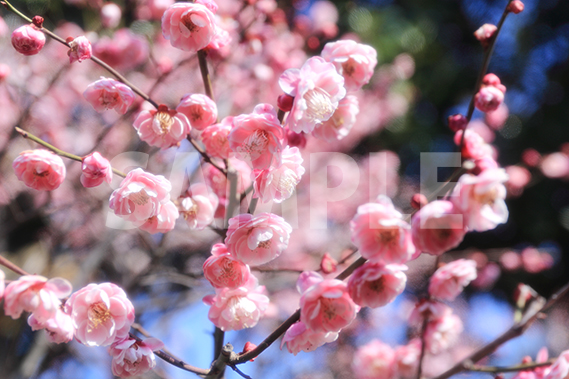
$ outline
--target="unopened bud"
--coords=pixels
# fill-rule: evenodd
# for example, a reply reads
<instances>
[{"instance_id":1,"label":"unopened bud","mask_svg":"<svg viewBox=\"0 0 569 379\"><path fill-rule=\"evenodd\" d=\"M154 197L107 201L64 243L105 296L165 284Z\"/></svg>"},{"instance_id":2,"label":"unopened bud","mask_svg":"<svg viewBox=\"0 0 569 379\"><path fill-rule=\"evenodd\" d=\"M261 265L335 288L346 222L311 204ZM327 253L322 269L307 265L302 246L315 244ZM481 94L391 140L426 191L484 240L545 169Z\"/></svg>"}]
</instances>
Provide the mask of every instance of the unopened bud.
<instances>
[{"instance_id":1,"label":"unopened bud","mask_svg":"<svg viewBox=\"0 0 569 379\"><path fill-rule=\"evenodd\" d=\"M411 206L415 209L419 210L420 209L424 206L428 204L428 201L425 195L418 193L417 193L412 196L411 201Z\"/></svg>"},{"instance_id":2,"label":"unopened bud","mask_svg":"<svg viewBox=\"0 0 569 379\"><path fill-rule=\"evenodd\" d=\"M456 132L465 129L467 124L467 120L465 116L461 114L456 114L448 117L448 125L451 130L451 131Z\"/></svg>"},{"instance_id":3,"label":"unopened bud","mask_svg":"<svg viewBox=\"0 0 569 379\"><path fill-rule=\"evenodd\" d=\"M508 5L507 10L515 14L519 14L520 13L524 10L525 6L523 2L519 0L512 0Z\"/></svg>"},{"instance_id":4,"label":"unopened bud","mask_svg":"<svg viewBox=\"0 0 569 379\"><path fill-rule=\"evenodd\" d=\"M292 108L294 97L291 96L287 94L283 94L278 97L277 103L278 107L278 108L284 112L289 112Z\"/></svg>"},{"instance_id":5,"label":"unopened bud","mask_svg":"<svg viewBox=\"0 0 569 379\"><path fill-rule=\"evenodd\" d=\"M253 350L258 346L254 344L248 341L247 341L244 346L243 351L239 354L244 354L249 352ZM253 358L249 361L253 362L256 358Z\"/></svg>"},{"instance_id":6,"label":"unopened bud","mask_svg":"<svg viewBox=\"0 0 569 379\"><path fill-rule=\"evenodd\" d=\"M491 40L495 34L497 30L496 26L492 24L484 24L478 29L474 32L474 36L478 39L483 47L486 48L489 46Z\"/></svg>"},{"instance_id":7,"label":"unopened bud","mask_svg":"<svg viewBox=\"0 0 569 379\"><path fill-rule=\"evenodd\" d=\"M44 18L40 16L34 16L32 20L32 24L38 28L41 29L43 26Z\"/></svg>"},{"instance_id":8,"label":"unopened bud","mask_svg":"<svg viewBox=\"0 0 569 379\"><path fill-rule=\"evenodd\" d=\"M337 261L331 257L329 253L325 253L322 259L320 266L323 273L327 274L335 272L337 267Z\"/></svg>"}]
</instances>

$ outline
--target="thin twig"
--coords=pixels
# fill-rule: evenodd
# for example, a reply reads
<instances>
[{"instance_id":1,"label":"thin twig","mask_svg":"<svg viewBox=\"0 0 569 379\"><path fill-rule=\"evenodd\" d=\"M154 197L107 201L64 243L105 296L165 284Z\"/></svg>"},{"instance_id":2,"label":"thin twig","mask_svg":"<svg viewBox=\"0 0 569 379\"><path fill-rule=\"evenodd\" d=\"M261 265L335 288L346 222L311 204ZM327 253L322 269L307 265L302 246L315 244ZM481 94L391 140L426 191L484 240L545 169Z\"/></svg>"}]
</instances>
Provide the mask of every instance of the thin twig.
<instances>
[{"instance_id":1,"label":"thin twig","mask_svg":"<svg viewBox=\"0 0 569 379\"><path fill-rule=\"evenodd\" d=\"M15 127L15 130L25 138L33 141L43 146L52 151L56 154L66 158L80 162L83 161L82 157L69 153L59 149L52 145L44 141L38 137L18 127ZM113 172L117 175L122 177L126 177L126 174L116 169L112 168Z\"/></svg>"},{"instance_id":2,"label":"thin twig","mask_svg":"<svg viewBox=\"0 0 569 379\"><path fill-rule=\"evenodd\" d=\"M0 255L0 265L1 265L11 270L16 273L20 274L21 275L30 275L30 274L13 263L4 257Z\"/></svg>"},{"instance_id":3,"label":"thin twig","mask_svg":"<svg viewBox=\"0 0 569 379\"><path fill-rule=\"evenodd\" d=\"M95 56L91 56L91 60L106 70L114 76L120 81L131 88L131 89L145 100L152 104L156 108L158 108L158 104L154 101L145 93L133 84L117 71L101 60ZM8 9L26 21L31 23L33 21L26 16L9 3L9 2L5 0L0 2L3 5ZM70 48L69 43L64 39L46 28L42 27L41 30L43 32L53 39Z\"/></svg>"},{"instance_id":4,"label":"thin twig","mask_svg":"<svg viewBox=\"0 0 569 379\"><path fill-rule=\"evenodd\" d=\"M534 362L512 366L487 366L473 365L467 366L466 371L471 371L491 373L502 373L509 372L526 371L530 371L537 368L549 366L553 364L558 358L552 358L544 362Z\"/></svg>"}]
</instances>

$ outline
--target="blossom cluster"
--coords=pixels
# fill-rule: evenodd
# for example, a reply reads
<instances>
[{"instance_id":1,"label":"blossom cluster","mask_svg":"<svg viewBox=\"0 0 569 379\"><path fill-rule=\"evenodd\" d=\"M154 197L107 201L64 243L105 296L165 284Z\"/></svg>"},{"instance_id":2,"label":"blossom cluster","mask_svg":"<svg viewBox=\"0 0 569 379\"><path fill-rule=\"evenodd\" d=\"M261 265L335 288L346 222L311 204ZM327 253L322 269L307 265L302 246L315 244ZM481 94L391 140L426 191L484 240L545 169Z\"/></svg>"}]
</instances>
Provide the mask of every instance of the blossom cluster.
<instances>
[{"instance_id":1,"label":"blossom cluster","mask_svg":"<svg viewBox=\"0 0 569 379\"><path fill-rule=\"evenodd\" d=\"M159 340L151 338L142 341L130 337L129 332L135 317L134 307L121 288L112 283L90 284L73 293L71 284L66 279L60 278L49 279L38 275L24 275L4 286L4 272L0 270L0 299L4 298L4 313L14 319L20 318L23 312L29 312L28 323L32 330L45 330L49 341L55 343L67 343L74 339L87 346L108 346L108 351L112 358L112 374L122 377L139 375L153 368L156 364L153 351L160 349L163 345Z\"/></svg>"}]
</instances>

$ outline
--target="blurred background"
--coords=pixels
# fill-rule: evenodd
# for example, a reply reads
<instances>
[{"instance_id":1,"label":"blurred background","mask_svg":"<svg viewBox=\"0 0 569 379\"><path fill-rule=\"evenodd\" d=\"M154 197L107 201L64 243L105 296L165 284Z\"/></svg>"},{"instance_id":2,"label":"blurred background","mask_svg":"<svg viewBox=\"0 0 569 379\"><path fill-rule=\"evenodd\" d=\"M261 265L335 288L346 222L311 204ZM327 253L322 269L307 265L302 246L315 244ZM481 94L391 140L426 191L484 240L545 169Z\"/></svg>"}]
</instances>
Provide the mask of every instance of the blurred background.
<instances>
[{"instance_id":1,"label":"blurred background","mask_svg":"<svg viewBox=\"0 0 569 379\"><path fill-rule=\"evenodd\" d=\"M420 153L457 151L446 120L450 114L466 113L484 52L472 33L484 23L497 23L507 2L503 0L376 0L352 2L304 1L219 1L220 13L234 40L229 49L210 56L215 91L221 117L250 111L257 102L275 103L280 91L276 82L283 69L301 66L307 56L318 55L325 43L342 37L356 38L377 48L379 61L374 78L359 97L361 107L357 125L346 139L332 143L310 140L304 153L335 151L347 153L359 162L364 178L357 193L348 200L327 206L328 229L317 233L305 227L301 215L286 253L259 276L274 302L265 318L255 329L225 333L238 352L247 340L257 344L298 307L298 297L294 286L298 273L277 271L284 268L316 269L325 251L340 260L351 246L347 224L359 205L375 197L380 186L404 212L410 212L409 198L420 189ZM159 152L138 140L131 126L137 108L123 116L109 111L98 115L80 96L87 84L107 74L90 62L68 65L65 48L51 40L37 57L19 57L10 44L10 33L23 22L5 9L0 9L0 62L11 70L0 82L0 253L30 272L70 279L76 289L90 282L112 281L124 287L135 304L138 322L179 357L196 366L209 367L213 351L212 327L201 299L213 290L201 275L201 267L217 237L213 231L194 232L182 224L166 236L107 227L109 188L83 189L77 179L81 171L77 162L66 162L70 179L54 193L41 193L27 188L14 177L11 163L20 151L36 147L12 133L15 124L66 150L82 156L97 148L121 169L142 165L154 172L178 177L180 189L188 184L183 172L191 172L196 162L187 157L181 173L172 169L179 152L191 152L191 145ZM513 323L513 292L520 282L528 284L545 297L569 279L569 127L569 69L569 2L553 0L526 0L524 13L507 17L489 68L506 86L505 108L492 120L476 110L471 127L496 147L497 161L509 171L508 195L509 221L492 231L468 234L457 250L444 255L443 262L466 256L479 263L479 279L451 306L464 322L464 336L458 345L443 354L425 357L425 376L435 376L474 348L504 332ZM172 48L160 35L160 12L170 2L149 0L116 1L122 12L119 25L103 25L100 17L103 2L78 0L13 1L25 15L43 15L46 27L65 37L86 34L93 43L95 52L160 102L174 107L183 93L203 91L195 58ZM357 321L340 334L339 340L312 352L293 356L273 345L254 362L239 367L252 378L355 378L350 366L356 348L378 338L396 348L418 332L408 327L406 320L415 301L425 295L426 275L432 271L433 259L424 257L411 263L407 291L392 304L381 309L362 311ZM110 360L105 348L87 348L75 342L65 345L49 345L41 332L32 332L23 318L16 321L0 316L0 368L3 378L111 378ZM568 348L566 299L521 337L503 346L486 363L494 365L513 365L547 345L551 357ZM183 378L195 376L160 362L157 369L144 377ZM297 194L298 205L309 206L307 179L302 181ZM439 180L444 181L451 171L440 169ZM240 377L234 372L227 372L228 379ZM116 188L121 180L114 178L111 188ZM332 170L328 183L338 179ZM145 155L118 155L126 151Z\"/></svg>"}]
</instances>

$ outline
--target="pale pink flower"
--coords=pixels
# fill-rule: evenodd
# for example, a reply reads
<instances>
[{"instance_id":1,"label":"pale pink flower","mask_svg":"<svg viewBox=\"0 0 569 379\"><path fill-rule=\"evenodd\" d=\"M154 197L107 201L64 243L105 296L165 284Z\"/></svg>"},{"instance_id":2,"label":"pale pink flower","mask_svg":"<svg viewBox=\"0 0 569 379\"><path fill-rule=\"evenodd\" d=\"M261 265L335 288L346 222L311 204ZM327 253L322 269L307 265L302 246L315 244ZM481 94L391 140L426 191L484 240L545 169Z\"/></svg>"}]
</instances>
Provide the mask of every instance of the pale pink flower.
<instances>
[{"instance_id":1,"label":"pale pink flower","mask_svg":"<svg viewBox=\"0 0 569 379\"><path fill-rule=\"evenodd\" d=\"M255 178L254 183L254 197L260 198L263 203L271 201L279 203L291 197L296 187L300 181L305 170L302 165L303 159L297 147L291 148L287 146L282 153L281 165L276 168L271 168L264 170L254 170L253 174Z\"/></svg>"},{"instance_id":2,"label":"pale pink flower","mask_svg":"<svg viewBox=\"0 0 569 379\"><path fill-rule=\"evenodd\" d=\"M523 2L519 0L513 0L508 4L507 9L511 12L515 14L519 14L520 13L524 10L525 6Z\"/></svg>"},{"instance_id":3,"label":"pale pink flower","mask_svg":"<svg viewBox=\"0 0 569 379\"><path fill-rule=\"evenodd\" d=\"M146 141L149 145L158 147L165 149L178 145L189 134L191 129L190 122L184 114L170 109L164 105L160 105L157 110L145 110L140 112L135 120L133 125L141 140Z\"/></svg>"},{"instance_id":4,"label":"pale pink flower","mask_svg":"<svg viewBox=\"0 0 569 379\"><path fill-rule=\"evenodd\" d=\"M380 264L371 262L367 262L353 272L348 282L348 290L350 295L354 302L360 306L366 306L372 308L380 307L392 302L395 298L403 292L405 288L407 279L406 275L402 271L408 268L403 265L390 265L384 266Z\"/></svg>"},{"instance_id":5,"label":"pale pink flower","mask_svg":"<svg viewBox=\"0 0 569 379\"><path fill-rule=\"evenodd\" d=\"M11 38L11 42L16 51L27 56L38 54L45 44L46 40L44 33L31 23L20 27L13 31Z\"/></svg>"},{"instance_id":6,"label":"pale pink flower","mask_svg":"<svg viewBox=\"0 0 569 379\"><path fill-rule=\"evenodd\" d=\"M69 343L73 338L75 330L71 317L66 313L59 309L58 308L51 317L42 322L38 321L35 314L31 314L28 319L28 323L33 331L44 329L46 330L48 336L48 340L53 343Z\"/></svg>"},{"instance_id":7,"label":"pale pink flower","mask_svg":"<svg viewBox=\"0 0 569 379\"><path fill-rule=\"evenodd\" d=\"M544 156L539 165L540 170L546 177L551 178L561 178L569 176L569 157L565 153L561 152L556 152Z\"/></svg>"},{"instance_id":8,"label":"pale pink flower","mask_svg":"<svg viewBox=\"0 0 569 379\"><path fill-rule=\"evenodd\" d=\"M68 55L71 63L76 61L81 62L84 60L90 59L92 55L92 49L91 44L88 39L84 36L80 36L72 40L69 44L70 49L68 51Z\"/></svg>"},{"instance_id":9,"label":"pale pink flower","mask_svg":"<svg viewBox=\"0 0 569 379\"><path fill-rule=\"evenodd\" d=\"M23 182L29 187L38 190L45 191L49 191L57 189L65 179L66 173L66 169L62 159L58 156L46 150L37 149L35 150L27 150L20 153L13 163L13 168L18 179Z\"/></svg>"},{"instance_id":10,"label":"pale pink flower","mask_svg":"<svg viewBox=\"0 0 569 379\"><path fill-rule=\"evenodd\" d=\"M170 201L170 197L169 193L172 187L169 181L162 176L157 176L144 172L142 169L138 168L129 172L126 177L121 183L120 187L113 192L110 197L109 206L113 210L115 214L126 220L134 222L137 226L143 224L150 218L159 214L162 206Z\"/></svg>"},{"instance_id":11,"label":"pale pink flower","mask_svg":"<svg viewBox=\"0 0 569 379\"><path fill-rule=\"evenodd\" d=\"M346 283L335 279L324 279L307 288L301 295L300 302L301 311L300 320L312 331L325 333L332 332L338 332L349 324L355 319L358 308L349 295Z\"/></svg>"},{"instance_id":12,"label":"pale pink flower","mask_svg":"<svg viewBox=\"0 0 569 379\"><path fill-rule=\"evenodd\" d=\"M203 265L203 270L205 278L216 288L236 288L242 286L249 280L250 272L249 266L234 258L228 251L225 245L219 243L212 246L212 256L207 259Z\"/></svg>"},{"instance_id":13,"label":"pale pink flower","mask_svg":"<svg viewBox=\"0 0 569 379\"><path fill-rule=\"evenodd\" d=\"M352 242L357 246L362 257L381 264L396 264L408 262L415 252L415 248L412 242L409 224L403 220L402 214L396 210L390 200L383 196L378 203L369 203L359 206L356 214L350 223L351 235Z\"/></svg>"},{"instance_id":14,"label":"pale pink flower","mask_svg":"<svg viewBox=\"0 0 569 379\"><path fill-rule=\"evenodd\" d=\"M452 202L444 200L436 200L422 207L412 218L412 237L414 245L419 251L433 255L440 255L449 250L459 245L462 241L467 230L466 225L460 212Z\"/></svg>"},{"instance_id":15,"label":"pale pink flower","mask_svg":"<svg viewBox=\"0 0 569 379\"><path fill-rule=\"evenodd\" d=\"M217 12L218 8L218 6L216 2L212 0L196 0L195 3L201 4L208 8L214 15Z\"/></svg>"},{"instance_id":16,"label":"pale pink flower","mask_svg":"<svg viewBox=\"0 0 569 379\"><path fill-rule=\"evenodd\" d=\"M114 3L110 2L102 6L100 12L101 22L103 27L107 28L112 29L118 26L120 22L122 16L122 12L120 7Z\"/></svg>"},{"instance_id":17,"label":"pale pink flower","mask_svg":"<svg viewBox=\"0 0 569 379\"><path fill-rule=\"evenodd\" d=\"M247 264L254 265L258 265L266 263L276 258L287 248L292 228L282 217L269 213L262 213L255 216L248 214L241 214L230 219L225 243L230 253L236 258Z\"/></svg>"},{"instance_id":18,"label":"pale pink flower","mask_svg":"<svg viewBox=\"0 0 569 379\"><path fill-rule=\"evenodd\" d=\"M466 224L469 230L482 231L493 229L499 224L506 222L508 217L508 210L504 200L506 196L506 189L503 184L509 179L504 169L486 169L477 176L466 174L461 176L451 198L451 200L463 214L465 219Z\"/></svg>"},{"instance_id":19,"label":"pale pink flower","mask_svg":"<svg viewBox=\"0 0 569 379\"><path fill-rule=\"evenodd\" d=\"M171 200L161 205L160 210L157 214L149 218L142 224L138 228L142 230L152 234L159 233L167 233L175 228L175 223L179 216L179 212L177 207Z\"/></svg>"},{"instance_id":20,"label":"pale pink flower","mask_svg":"<svg viewBox=\"0 0 569 379\"><path fill-rule=\"evenodd\" d=\"M446 350L457 342L459 336L463 330L463 326L462 322L458 316L448 310L442 317L436 320L428 322L425 334L425 339L426 349L433 354L438 354Z\"/></svg>"},{"instance_id":21,"label":"pale pink flower","mask_svg":"<svg viewBox=\"0 0 569 379\"><path fill-rule=\"evenodd\" d=\"M286 343L288 351L296 356L301 351L310 352L327 343L334 342L338 336L338 332L316 332L306 327L306 325L300 321L294 324L287 330L282 339L281 344L281 350Z\"/></svg>"},{"instance_id":22,"label":"pale pink flower","mask_svg":"<svg viewBox=\"0 0 569 379\"><path fill-rule=\"evenodd\" d=\"M279 84L282 90L287 94L294 97L294 102L291 110L286 120L286 126L291 130L297 133L303 132L308 133L312 132L316 124L326 121L333 115L337 108L340 100L345 97L346 91L344 84L344 79L336 70L333 64L320 57L312 57L305 62L301 69L288 69L279 77Z\"/></svg>"},{"instance_id":23,"label":"pale pink flower","mask_svg":"<svg viewBox=\"0 0 569 379\"><path fill-rule=\"evenodd\" d=\"M212 190L202 183L196 183L189 188L185 196L178 200L178 207L180 214L186 221L191 229L202 230L214 221L215 212L219 203L218 197Z\"/></svg>"},{"instance_id":24,"label":"pale pink flower","mask_svg":"<svg viewBox=\"0 0 569 379\"><path fill-rule=\"evenodd\" d=\"M49 280L43 276L35 275L24 275L6 286L4 294L4 313L14 319L18 319L23 311L33 313L38 322L44 322L55 315L61 304L60 299L67 297L71 293L72 287L68 281L62 278L53 278Z\"/></svg>"},{"instance_id":25,"label":"pale pink flower","mask_svg":"<svg viewBox=\"0 0 569 379\"><path fill-rule=\"evenodd\" d=\"M569 375L569 350L564 350L566 351L561 352L556 360L552 366L548 374L543 379L566 379Z\"/></svg>"},{"instance_id":26,"label":"pale pink flower","mask_svg":"<svg viewBox=\"0 0 569 379\"><path fill-rule=\"evenodd\" d=\"M398 378L412 378L416 376L421 352L421 341L419 338L415 338L406 345L400 346L395 349L395 371Z\"/></svg>"},{"instance_id":27,"label":"pale pink flower","mask_svg":"<svg viewBox=\"0 0 569 379\"><path fill-rule=\"evenodd\" d=\"M471 281L477 278L476 263L474 260L459 259L446 264L437 270L430 279L429 290L430 295L443 300L453 301Z\"/></svg>"},{"instance_id":28,"label":"pale pink flower","mask_svg":"<svg viewBox=\"0 0 569 379\"><path fill-rule=\"evenodd\" d=\"M212 40L216 31L214 15L207 7L201 4L193 3L181 3L172 4L164 13L162 17L162 32L165 39L170 40L172 46L185 51L196 52L206 47Z\"/></svg>"},{"instance_id":29,"label":"pale pink flower","mask_svg":"<svg viewBox=\"0 0 569 379\"><path fill-rule=\"evenodd\" d=\"M101 112L110 109L114 109L121 114L125 114L135 99L135 95L131 88L124 84L113 79L101 77L101 79L89 85L83 94L84 98L90 103L97 112Z\"/></svg>"},{"instance_id":30,"label":"pale pink flower","mask_svg":"<svg viewBox=\"0 0 569 379\"><path fill-rule=\"evenodd\" d=\"M177 111L185 115L190 120L191 127L201 131L207 127L215 123L217 119L217 107L215 102L207 96L203 94L185 94L182 98L179 104L176 108Z\"/></svg>"},{"instance_id":31,"label":"pale pink flower","mask_svg":"<svg viewBox=\"0 0 569 379\"><path fill-rule=\"evenodd\" d=\"M233 117L226 117L219 123L208 126L201 132L201 139L204 144L207 154L211 157L215 157L223 159L228 159L231 152L228 137L233 125Z\"/></svg>"},{"instance_id":32,"label":"pale pink flower","mask_svg":"<svg viewBox=\"0 0 569 379\"><path fill-rule=\"evenodd\" d=\"M483 112L491 112L496 110L501 105L504 100L504 93L499 88L492 86L483 86L475 96L475 104L476 108Z\"/></svg>"},{"instance_id":33,"label":"pale pink flower","mask_svg":"<svg viewBox=\"0 0 569 379\"><path fill-rule=\"evenodd\" d=\"M481 159L492 156L492 147L487 143L484 140L479 134L472 130L466 128L466 131L462 130L458 130L455 134L454 139L455 144L458 146L463 142L461 154L466 159L475 159L473 160ZM462 138L464 132L464 143Z\"/></svg>"},{"instance_id":34,"label":"pale pink flower","mask_svg":"<svg viewBox=\"0 0 569 379\"><path fill-rule=\"evenodd\" d=\"M73 294L66 303L65 308L67 313L71 315L75 330L75 338L81 343L88 346L108 346L117 340L127 337L135 316L134 307L122 289L115 284L109 283L96 284L92 283Z\"/></svg>"},{"instance_id":35,"label":"pale pink flower","mask_svg":"<svg viewBox=\"0 0 569 379\"><path fill-rule=\"evenodd\" d=\"M83 186L87 188L96 187L104 182L111 183L113 172L109 162L106 158L102 157L100 153L95 152L83 158L82 159L82 173L80 179Z\"/></svg>"},{"instance_id":36,"label":"pale pink flower","mask_svg":"<svg viewBox=\"0 0 569 379\"><path fill-rule=\"evenodd\" d=\"M343 76L345 80L344 84L347 91L356 91L369 82L373 74L377 61L377 52L373 47L350 40L339 40L339 41L327 43L322 50L321 55L325 60L334 64L338 72Z\"/></svg>"},{"instance_id":37,"label":"pale pink flower","mask_svg":"<svg viewBox=\"0 0 569 379\"><path fill-rule=\"evenodd\" d=\"M246 162L254 169L264 170L272 166L279 166L281 162L281 155L285 138L284 129L278 120L276 112L272 106L268 104L260 104L254 107L253 113L240 115L233 118L233 128L228 137L231 150L236 153L236 157Z\"/></svg>"},{"instance_id":38,"label":"pale pink flower","mask_svg":"<svg viewBox=\"0 0 569 379\"><path fill-rule=\"evenodd\" d=\"M116 69L125 71L130 70L147 61L149 53L149 48L147 40L143 37L135 34L128 28L123 28L118 30L113 34L112 39L106 36L99 39L93 46L93 54L112 67Z\"/></svg>"},{"instance_id":39,"label":"pale pink flower","mask_svg":"<svg viewBox=\"0 0 569 379\"><path fill-rule=\"evenodd\" d=\"M120 377L128 377L141 375L152 369L156 366L156 359L153 351L160 350L164 345L161 341L155 338L148 338L141 341L128 337L123 340L115 341L108 349L108 353L112 358L112 362L111 366L113 375Z\"/></svg>"},{"instance_id":40,"label":"pale pink flower","mask_svg":"<svg viewBox=\"0 0 569 379\"><path fill-rule=\"evenodd\" d=\"M323 276L318 273L314 271L303 271L299 276L296 283L296 287L298 291L301 295L305 292L311 287L323 281L324 280Z\"/></svg>"},{"instance_id":41,"label":"pale pink flower","mask_svg":"<svg viewBox=\"0 0 569 379\"><path fill-rule=\"evenodd\" d=\"M258 286L258 280L251 274L247 283L240 287L233 289L227 288L217 289L215 295L209 295L203 298L204 303L211 307L208 313L208 318L219 328L224 331L237 330L254 327L262 316L269 305L269 299L265 294L265 286Z\"/></svg>"},{"instance_id":42,"label":"pale pink flower","mask_svg":"<svg viewBox=\"0 0 569 379\"><path fill-rule=\"evenodd\" d=\"M348 95L341 100L340 101L338 107L332 116L327 121L317 124L312 132L312 135L317 138L330 142L340 140L347 136L352 128L355 124L357 116L359 112L359 104L356 96Z\"/></svg>"},{"instance_id":43,"label":"pale pink flower","mask_svg":"<svg viewBox=\"0 0 569 379\"><path fill-rule=\"evenodd\" d=\"M497 27L495 25L486 23L479 28L474 33L475 38L480 41L483 47L487 47L489 44L491 39L497 31Z\"/></svg>"},{"instance_id":44,"label":"pale pink flower","mask_svg":"<svg viewBox=\"0 0 569 379\"><path fill-rule=\"evenodd\" d=\"M210 43L207 45L206 49L216 50L220 50L230 45L232 38L229 32L220 26L221 25L216 24L216 31L214 36ZM220 54L225 57L226 55L225 50Z\"/></svg>"},{"instance_id":45,"label":"pale pink flower","mask_svg":"<svg viewBox=\"0 0 569 379\"><path fill-rule=\"evenodd\" d=\"M441 318L447 313L451 311L450 307L440 301L434 300L422 299L416 303L409 317L409 322L411 325L420 326L425 319L429 321L433 321L437 320Z\"/></svg>"},{"instance_id":46,"label":"pale pink flower","mask_svg":"<svg viewBox=\"0 0 569 379\"><path fill-rule=\"evenodd\" d=\"M529 183L532 177L530 171L525 168L526 167L516 165L512 165L505 168L507 174L509 178L505 185L506 185L508 191L508 195L516 197L521 195L523 193L524 189Z\"/></svg>"},{"instance_id":47,"label":"pale pink flower","mask_svg":"<svg viewBox=\"0 0 569 379\"><path fill-rule=\"evenodd\" d=\"M376 339L375 339L365 345L358 348L353 357L352 368L358 379L392 379L395 372L395 354L392 348L388 345Z\"/></svg>"}]
</instances>

